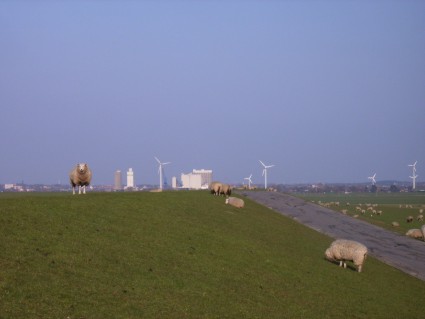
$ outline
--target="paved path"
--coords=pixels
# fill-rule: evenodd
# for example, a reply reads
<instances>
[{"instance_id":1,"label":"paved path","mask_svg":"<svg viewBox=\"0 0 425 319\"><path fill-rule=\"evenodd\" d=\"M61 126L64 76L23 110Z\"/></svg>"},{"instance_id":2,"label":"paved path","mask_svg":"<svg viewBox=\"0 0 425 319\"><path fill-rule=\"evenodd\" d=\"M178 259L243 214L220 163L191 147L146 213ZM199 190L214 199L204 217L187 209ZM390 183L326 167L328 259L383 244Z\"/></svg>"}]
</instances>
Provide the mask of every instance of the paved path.
<instances>
[{"instance_id":1,"label":"paved path","mask_svg":"<svg viewBox=\"0 0 425 319\"><path fill-rule=\"evenodd\" d=\"M425 242L406 237L354 218L345 215L326 208L283 193L260 191L240 191L240 194L249 198L286 216L290 217L311 228L334 238L342 238L354 240L361 242L368 247L369 254L384 262L409 274L425 281Z\"/></svg>"}]
</instances>

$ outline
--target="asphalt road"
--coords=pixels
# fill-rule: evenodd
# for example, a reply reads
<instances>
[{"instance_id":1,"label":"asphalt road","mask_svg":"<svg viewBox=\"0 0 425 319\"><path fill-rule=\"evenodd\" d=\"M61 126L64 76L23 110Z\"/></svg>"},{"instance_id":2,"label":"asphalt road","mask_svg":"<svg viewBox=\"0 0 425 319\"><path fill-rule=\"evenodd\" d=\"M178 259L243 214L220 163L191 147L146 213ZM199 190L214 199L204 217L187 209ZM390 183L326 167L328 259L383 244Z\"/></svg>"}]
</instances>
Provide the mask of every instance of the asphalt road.
<instances>
[{"instance_id":1,"label":"asphalt road","mask_svg":"<svg viewBox=\"0 0 425 319\"><path fill-rule=\"evenodd\" d=\"M334 238L341 238L359 241L368 247L370 255L394 267L420 279L425 281L425 242L406 237L354 218L332 210L283 193L260 191L241 191L240 194L249 198L286 216L290 217L307 226L315 230Z\"/></svg>"}]
</instances>

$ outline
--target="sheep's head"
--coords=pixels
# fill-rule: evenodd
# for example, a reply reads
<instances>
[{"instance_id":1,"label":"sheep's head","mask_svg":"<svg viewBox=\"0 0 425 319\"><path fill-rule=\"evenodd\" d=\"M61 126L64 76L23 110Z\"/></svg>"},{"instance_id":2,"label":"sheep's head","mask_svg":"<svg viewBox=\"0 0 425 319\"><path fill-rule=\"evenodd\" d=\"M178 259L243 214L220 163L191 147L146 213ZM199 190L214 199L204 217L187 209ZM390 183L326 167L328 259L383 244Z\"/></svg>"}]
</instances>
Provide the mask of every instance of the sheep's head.
<instances>
[{"instance_id":1,"label":"sheep's head","mask_svg":"<svg viewBox=\"0 0 425 319\"><path fill-rule=\"evenodd\" d=\"M331 261L335 261L335 258L334 258L330 248L328 248L325 252L325 256L327 260Z\"/></svg>"},{"instance_id":2,"label":"sheep's head","mask_svg":"<svg viewBox=\"0 0 425 319\"><path fill-rule=\"evenodd\" d=\"M87 170L87 164L85 163L81 163L77 164L77 169L80 174L81 172L81 174L86 172Z\"/></svg>"}]
</instances>

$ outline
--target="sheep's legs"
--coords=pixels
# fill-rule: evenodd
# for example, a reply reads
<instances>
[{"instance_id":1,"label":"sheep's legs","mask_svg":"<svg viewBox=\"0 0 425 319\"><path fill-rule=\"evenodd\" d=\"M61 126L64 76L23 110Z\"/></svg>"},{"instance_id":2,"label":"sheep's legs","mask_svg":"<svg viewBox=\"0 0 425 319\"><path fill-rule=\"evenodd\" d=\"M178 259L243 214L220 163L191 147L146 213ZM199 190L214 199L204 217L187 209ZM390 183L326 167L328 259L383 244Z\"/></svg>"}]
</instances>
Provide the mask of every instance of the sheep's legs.
<instances>
[{"instance_id":1,"label":"sheep's legs","mask_svg":"<svg viewBox=\"0 0 425 319\"><path fill-rule=\"evenodd\" d=\"M84 184L83 189L83 194L86 194L86 187Z\"/></svg>"},{"instance_id":2,"label":"sheep's legs","mask_svg":"<svg viewBox=\"0 0 425 319\"><path fill-rule=\"evenodd\" d=\"M75 195L75 187L73 185L72 189L73 191L73 195Z\"/></svg>"}]
</instances>

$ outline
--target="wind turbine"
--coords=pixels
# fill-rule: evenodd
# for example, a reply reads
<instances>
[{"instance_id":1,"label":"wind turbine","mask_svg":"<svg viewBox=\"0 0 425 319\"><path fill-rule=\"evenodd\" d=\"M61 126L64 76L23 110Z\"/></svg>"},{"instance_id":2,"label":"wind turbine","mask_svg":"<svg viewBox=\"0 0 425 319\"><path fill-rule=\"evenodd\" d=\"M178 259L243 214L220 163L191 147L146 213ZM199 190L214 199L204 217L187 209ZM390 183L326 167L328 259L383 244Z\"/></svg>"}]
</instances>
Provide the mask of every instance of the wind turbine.
<instances>
[{"instance_id":1,"label":"wind turbine","mask_svg":"<svg viewBox=\"0 0 425 319\"><path fill-rule=\"evenodd\" d=\"M156 157L154 157L158 163L159 165L158 174L159 172L160 178L160 188L162 191L163 187L163 178L162 180L163 165L171 164L170 163L172 162L167 162L163 163Z\"/></svg>"},{"instance_id":2,"label":"wind turbine","mask_svg":"<svg viewBox=\"0 0 425 319\"><path fill-rule=\"evenodd\" d=\"M416 166L417 162L416 160L414 164L408 165L408 166L412 167L412 176L409 177L412 178L413 181L412 190L415 190L415 185L416 177L417 179L418 175L416 175Z\"/></svg>"},{"instance_id":3,"label":"wind turbine","mask_svg":"<svg viewBox=\"0 0 425 319\"><path fill-rule=\"evenodd\" d=\"M252 189L251 188L252 179L251 181L252 173L249 177L243 178L247 180L248 180L248 189Z\"/></svg>"},{"instance_id":4,"label":"wind turbine","mask_svg":"<svg viewBox=\"0 0 425 319\"><path fill-rule=\"evenodd\" d=\"M260 159L259 161L263 166L264 167L262 175L263 176L265 177L265 189L267 189L267 169L272 167L276 165L265 165Z\"/></svg>"},{"instance_id":5,"label":"wind turbine","mask_svg":"<svg viewBox=\"0 0 425 319\"><path fill-rule=\"evenodd\" d=\"M376 173L372 176L368 177L368 179L370 179L372 183L372 185L375 185L376 183L375 176L376 178Z\"/></svg>"}]
</instances>

